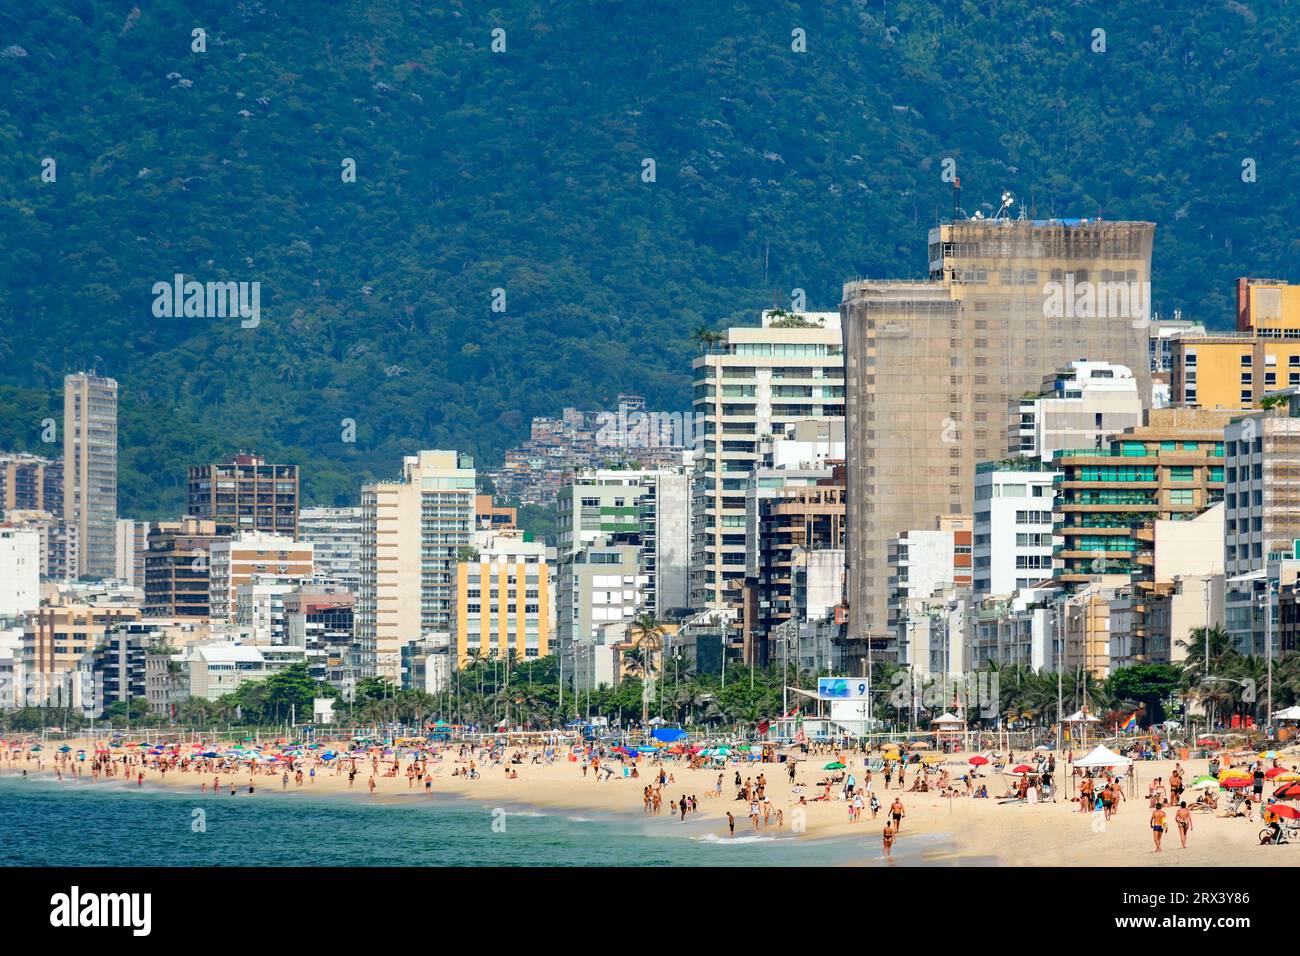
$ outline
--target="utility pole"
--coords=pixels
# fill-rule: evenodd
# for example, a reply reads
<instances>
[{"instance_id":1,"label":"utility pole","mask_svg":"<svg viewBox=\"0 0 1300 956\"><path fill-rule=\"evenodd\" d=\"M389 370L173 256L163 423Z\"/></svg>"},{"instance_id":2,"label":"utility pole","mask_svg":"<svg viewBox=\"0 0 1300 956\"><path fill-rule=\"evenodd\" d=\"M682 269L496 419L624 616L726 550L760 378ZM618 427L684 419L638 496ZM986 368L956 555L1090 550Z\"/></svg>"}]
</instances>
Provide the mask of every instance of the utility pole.
<instances>
[{"instance_id":1,"label":"utility pole","mask_svg":"<svg viewBox=\"0 0 1300 956\"><path fill-rule=\"evenodd\" d=\"M1267 701L1266 728L1271 740L1272 734L1273 692L1273 666L1272 607L1273 582L1266 578L1265 603L1266 627L1267 688Z\"/></svg>"}]
</instances>

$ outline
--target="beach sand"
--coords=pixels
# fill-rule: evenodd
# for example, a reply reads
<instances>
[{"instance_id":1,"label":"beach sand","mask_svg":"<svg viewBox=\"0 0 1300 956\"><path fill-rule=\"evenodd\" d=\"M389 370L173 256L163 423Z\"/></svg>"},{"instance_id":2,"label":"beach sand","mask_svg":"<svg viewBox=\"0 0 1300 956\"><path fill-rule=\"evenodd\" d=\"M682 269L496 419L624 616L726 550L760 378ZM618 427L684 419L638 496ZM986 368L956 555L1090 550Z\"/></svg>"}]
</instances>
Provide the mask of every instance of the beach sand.
<instances>
[{"instance_id":1,"label":"beach sand","mask_svg":"<svg viewBox=\"0 0 1300 956\"><path fill-rule=\"evenodd\" d=\"M775 817L760 835L862 841L864 863L879 862L885 817L895 796L900 796L907 812L894 850L904 861L936 864L991 863L1007 866L1300 866L1300 844L1260 847L1258 807L1253 822L1195 812L1186 850L1180 847L1171 807L1161 853L1154 852L1146 792L1153 777L1168 779L1175 761L1138 761L1133 788L1109 822L1083 812L1063 794L1060 802L999 804L1009 778L982 767L991 799L945 798L935 792L917 793L883 789L883 773L873 775L872 788L882 804L876 821L866 808L859 823L849 822L846 801L811 802L830 756L814 756L800 762L796 781L810 801L806 808L798 808L783 764L752 763L725 767L722 798L711 797L719 769L692 770L669 761L664 767L674 780L664 787L662 813L646 817L642 809L642 790L656 771L642 761L639 778L624 778L616 761L616 776L598 783L592 772L584 779L580 763L563 760L551 765L515 764L518 779L507 779L505 766L479 763L480 779L450 776L458 765L452 750L433 769L432 795L426 797L420 782L409 788L405 775L376 778L376 794L368 793L369 765L361 766L351 789L346 774L321 765L314 780L297 787L291 777L287 790L323 795L340 794L381 803L412 794L435 803L450 796L470 799L486 806L523 806L574 813L623 814L645 817L651 830L662 826L666 835L685 825L695 835L730 840L725 813L736 815L736 839L754 835L746 804L735 799L734 775L739 768L742 778L766 774L768 797L785 815L784 829L778 830ZM223 792L234 781L238 799L256 799L281 793L280 773L256 775L256 794L247 794L250 774L243 768L233 776L222 774ZM144 787L199 791L201 779L211 787L212 774L146 771ZM700 809L683 823L670 813L669 802L683 794L696 796ZM37 773L35 760L10 763L6 757L0 764L2 774ZM1207 760L1182 761L1188 783L1207 771ZM56 743L44 746L42 778L52 777ZM844 755L860 785L864 782L861 755ZM93 740L66 741L74 749L94 749ZM87 763L78 785L92 785ZM946 766L955 776L966 771L954 764ZM1058 778L1066 762L1057 756ZM909 787L916 773L909 767ZM1276 789L1270 782L1264 796Z\"/></svg>"}]
</instances>

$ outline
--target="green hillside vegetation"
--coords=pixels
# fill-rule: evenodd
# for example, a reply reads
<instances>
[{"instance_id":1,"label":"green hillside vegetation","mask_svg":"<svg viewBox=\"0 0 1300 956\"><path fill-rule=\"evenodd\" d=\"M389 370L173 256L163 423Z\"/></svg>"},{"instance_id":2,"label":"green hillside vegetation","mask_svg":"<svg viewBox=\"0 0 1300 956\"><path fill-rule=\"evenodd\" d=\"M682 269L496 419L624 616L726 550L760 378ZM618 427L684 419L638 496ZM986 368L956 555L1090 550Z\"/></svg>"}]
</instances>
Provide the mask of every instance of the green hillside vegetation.
<instances>
[{"instance_id":1,"label":"green hillside vegetation","mask_svg":"<svg viewBox=\"0 0 1300 956\"><path fill-rule=\"evenodd\" d=\"M619 391L637 392L665 411L688 408L693 331L747 321L805 289L808 310L835 308L845 277L924 275L927 228L952 207L941 163L954 157L970 214L1012 189L1032 214L1156 220L1155 308L1222 326L1229 322L1237 275L1287 275L1298 250L1290 213L1300 189L1294 154L1300 24L1286 4L1189 2L1178 15L1145 2L685 2L323 2L54 0L0 11L0 449L40 450L41 419L61 416L61 376L91 366L121 382L121 512L147 518L181 511L185 465L245 448L301 463L309 501L350 503L364 478L395 475L402 455L421 447L460 447L488 465L525 436L531 415L612 406ZM179 273L199 281L260 281L262 323L244 330L237 319L154 318L151 287ZM207 29L207 52L191 52L192 28ZM57 160L57 182L41 182L42 158ZM1258 182L1242 182L1242 159L1256 160ZM806 30L807 53L791 51L793 29ZM356 183L341 181L344 159L356 160ZM506 30L506 52L490 50L496 27ZM656 182L642 181L643 159L656 161ZM1106 53L1091 50L1096 28L1106 30ZM356 443L342 441L345 418L356 421ZM506 312L491 311L496 288L505 289Z\"/></svg>"}]
</instances>

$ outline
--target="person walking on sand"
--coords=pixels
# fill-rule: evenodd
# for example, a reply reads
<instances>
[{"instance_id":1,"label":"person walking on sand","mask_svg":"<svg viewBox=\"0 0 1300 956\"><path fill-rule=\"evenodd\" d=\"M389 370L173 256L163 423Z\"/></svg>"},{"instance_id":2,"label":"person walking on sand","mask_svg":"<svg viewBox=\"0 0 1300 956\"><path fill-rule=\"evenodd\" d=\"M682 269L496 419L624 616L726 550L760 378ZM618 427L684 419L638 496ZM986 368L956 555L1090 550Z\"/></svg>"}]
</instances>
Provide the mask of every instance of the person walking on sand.
<instances>
[{"instance_id":1,"label":"person walking on sand","mask_svg":"<svg viewBox=\"0 0 1300 956\"><path fill-rule=\"evenodd\" d=\"M1163 809L1163 804L1157 803L1156 808L1151 815L1150 822L1154 840L1156 853L1161 852L1161 845L1162 837L1166 827L1166 815Z\"/></svg>"},{"instance_id":2,"label":"person walking on sand","mask_svg":"<svg viewBox=\"0 0 1300 956\"><path fill-rule=\"evenodd\" d=\"M895 832L898 832L901 828L901 822L905 814L905 808L900 798L896 797L890 808L890 814Z\"/></svg>"},{"instance_id":3,"label":"person walking on sand","mask_svg":"<svg viewBox=\"0 0 1300 956\"><path fill-rule=\"evenodd\" d=\"M883 856L888 859L892 857L892 847L897 831L891 822L888 819L882 833Z\"/></svg>"},{"instance_id":4,"label":"person walking on sand","mask_svg":"<svg viewBox=\"0 0 1300 956\"><path fill-rule=\"evenodd\" d=\"M1187 846L1187 839L1188 833L1192 827L1192 817L1185 801L1181 801L1175 816L1175 821L1178 827L1181 845L1184 850Z\"/></svg>"}]
</instances>

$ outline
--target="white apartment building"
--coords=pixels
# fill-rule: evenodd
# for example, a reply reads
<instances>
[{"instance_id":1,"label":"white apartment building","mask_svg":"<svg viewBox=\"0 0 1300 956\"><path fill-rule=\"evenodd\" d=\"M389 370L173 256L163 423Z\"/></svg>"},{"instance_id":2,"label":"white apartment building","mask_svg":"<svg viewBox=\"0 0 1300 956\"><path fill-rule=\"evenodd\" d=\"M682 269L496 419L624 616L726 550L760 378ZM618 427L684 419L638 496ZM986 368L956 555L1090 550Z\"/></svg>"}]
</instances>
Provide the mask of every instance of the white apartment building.
<instances>
[{"instance_id":1,"label":"white apartment building","mask_svg":"<svg viewBox=\"0 0 1300 956\"><path fill-rule=\"evenodd\" d=\"M0 527L0 619L18 617L36 609L40 604L41 537L36 530Z\"/></svg>"},{"instance_id":2,"label":"white apartment building","mask_svg":"<svg viewBox=\"0 0 1300 956\"><path fill-rule=\"evenodd\" d=\"M182 665L188 670L191 696L208 700L216 700L235 691L243 682L263 680L291 665L305 661L305 649L297 647L287 646L273 648L229 643L195 645L185 648L180 656ZM299 715L301 720L309 715Z\"/></svg>"},{"instance_id":3,"label":"white apartment building","mask_svg":"<svg viewBox=\"0 0 1300 956\"><path fill-rule=\"evenodd\" d=\"M972 591L977 601L989 596L1009 597L1017 591L1052 577L1053 559L1053 509L1055 472L1022 459L1014 461L981 463L976 469L972 556Z\"/></svg>"},{"instance_id":4,"label":"white apartment building","mask_svg":"<svg viewBox=\"0 0 1300 956\"><path fill-rule=\"evenodd\" d=\"M637 542L641 548L641 571L647 578L646 612L658 614L690 606L691 509L691 477L683 467L633 471L593 470L573 475L560 490L557 499L557 554L565 556L601 538Z\"/></svg>"},{"instance_id":5,"label":"white apartment building","mask_svg":"<svg viewBox=\"0 0 1300 956\"><path fill-rule=\"evenodd\" d=\"M209 616L212 621L236 621L236 600L238 588L259 576L307 580L314 575L314 546L310 543L294 540L291 536L259 531L244 531L236 534L233 538L213 541L209 555Z\"/></svg>"},{"instance_id":6,"label":"white apartment building","mask_svg":"<svg viewBox=\"0 0 1300 956\"><path fill-rule=\"evenodd\" d=\"M286 608L286 596L298 590L302 584L302 579L255 574L248 581L240 584L236 587L235 623L240 630L249 635L249 643L261 645L284 645L290 643L288 615Z\"/></svg>"},{"instance_id":7,"label":"white apartment building","mask_svg":"<svg viewBox=\"0 0 1300 956\"><path fill-rule=\"evenodd\" d=\"M574 676L576 645L594 642L604 626L631 621L644 610L648 578L642 571L638 546L614 544L599 539L574 553L561 558L557 576L557 629L560 645L561 679Z\"/></svg>"},{"instance_id":8,"label":"white apartment building","mask_svg":"<svg viewBox=\"0 0 1300 956\"><path fill-rule=\"evenodd\" d=\"M148 550L148 537L151 527L150 522L127 519L118 519L115 524L115 578L143 590L145 582L145 555Z\"/></svg>"},{"instance_id":9,"label":"white apartment building","mask_svg":"<svg viewBox=\"0 0 1300 956\"><path fill-rule=\"evenodd\" d=\"M472 457L453 451L425 450L404 459L402 479L362 486L363 539L360 588L357 607L358 652L374 662L376 676L400 684L402 647L431 633L450 633L455 595L456 563L473 543L475 528L475 471Z\"/></svg>"},{"instance_id":10,"label":"white apartment building","mask_svg":"<svg viewBox=\"0 0 1300 956\"><path fill-rule=\"evenodd\" d=\"M913 529L906 531L891 542L888 551L889 625L896 633L900 650L899 661L911 666L915 673L929 673L931 661L931 613L939 605L955 596L955 561L956 535L950 526L933 529Z\"/></svg>"},{"instance_id":11,"label":"white apartment building","mask_svg":"<svg viewBox=\"0 0 1300 956\"><path fill-rule=\"evenodd\" d=\"M363 520L361 507L314 507L301 509L299 517L299 540L312 545L315 570L316 575L342 584L355 594L359 590L361 573L361 559L363 539Z\"/></svg>"},{"instance_id":12,"label":"white apartment building","mask_svg":"<svg viewBox=\"0 0 1300 956\"><path fill-rule=\"evenodd\" d=\"M760 327L734 327L725 331L722 341L694 359L694 412L704 420L704 442L696 457L692 489L691 605L697 608L726 606L728 584L745 577L745 490L748 473L761 461L762 443L795 422L812 419L844 420L844 372L840 319L837 312L806 313L792 321L790 316L769 311L763 313Z\"/></svg>"},{"instance_id":13,"label":"white apartment building","mask_svg":"<svg viewBox=\"0 0 1300 956\"><path fill-rule=\"evenodd\" d=\"M1075 361L1044 378L1039 394L1021 398L1011 426L1008 449L1011 454L1037 457L1050 464L1056 451L1101 448L1111 435L1142 424L1143 403L1137 379L1127 366L1107 362Z\"/></svg>"}]
</instances>

